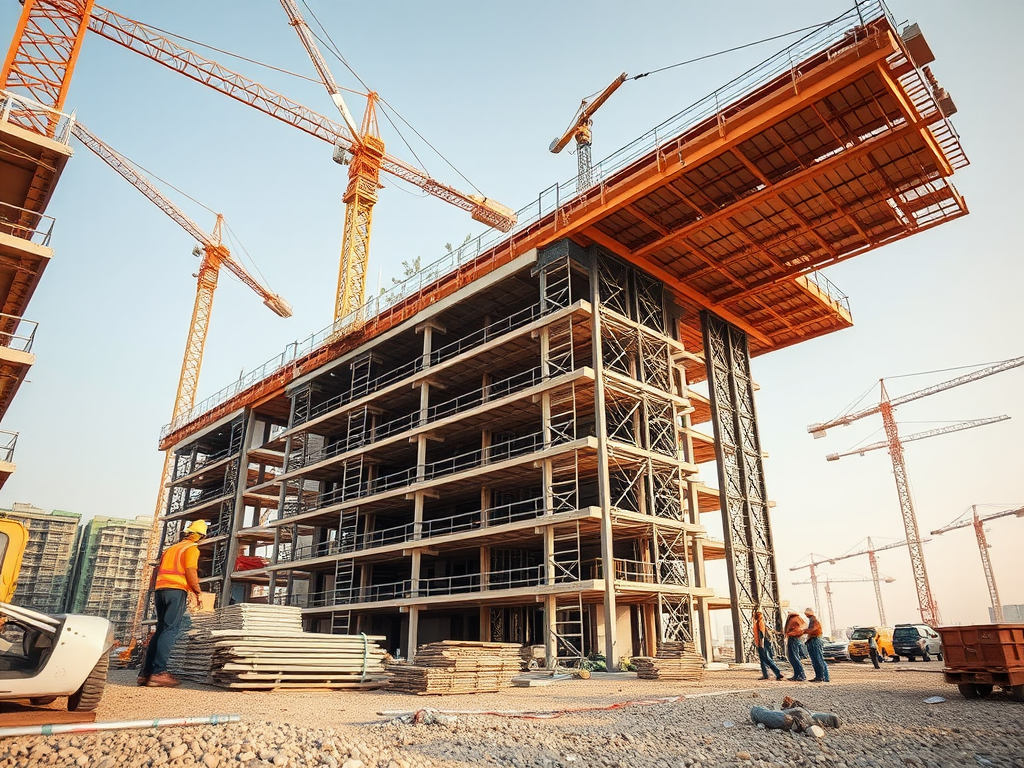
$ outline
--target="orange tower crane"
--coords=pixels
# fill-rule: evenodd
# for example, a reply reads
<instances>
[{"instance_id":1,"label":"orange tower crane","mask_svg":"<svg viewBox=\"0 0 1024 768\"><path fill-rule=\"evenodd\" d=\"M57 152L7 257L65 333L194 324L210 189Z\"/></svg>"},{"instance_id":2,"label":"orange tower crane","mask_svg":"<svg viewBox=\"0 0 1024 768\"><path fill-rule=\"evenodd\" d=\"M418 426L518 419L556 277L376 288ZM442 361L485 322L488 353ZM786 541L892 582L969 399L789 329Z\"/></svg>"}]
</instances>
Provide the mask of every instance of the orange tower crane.
<instances>
[{"instance_id":1,"label":"orange tower crane","mask_svg":"<svg viewBox=\"0 0 1024 768\"><path fill-rule=\"evenodd\" d=\"M1024 507L1004 510L1000 512L984 516L978 516L977 505L971 505L972 518L960 521L955 521L939 529L932 531L932 535L938 535L953 530L973 525L975 531L980 555L993 610L994 623L1003 623L1004 617L993 570L988 551L989 546L984 530L984 523L999 518L1010 516L1024 517Z\"/></svg>"},{"instance_id":2,"label":"orange tower crane","mask_svg":"<svg viewBox=\"0 0 1024 768\"><path fill-rule=\"evenodd\" d=\"M52 137L65 101L73 72L93 8L94 0L22 0L23 8L0 74L0 80L5 90L24 96L54 111L45 118L36 111L13 115L12 119L23 127L41 134Z\"/></svg>"},{"instance_id":3,"label":"orange tower crane","mask_svg":"<svg viewBox=\"0 0 1024 768\"><path fill-rule=\"evenodd\" d=\"M877 578L867 577L839 578L835 579L826 574L823 578L825 585L825 589L829 618L829 623L830 635L834 636L834 634L837 630L837 625L835 619L831 586L832 583L858 583L877 582ZM886 583L891 583L896 580L892 577L885 576L880 579ZM794 585L802 585L811 583L810 579L805 581L793 582ZM880 619L883 626L884 624L884 619Z\"/></svg>"},{"instance_id":4,"label":"orange tower crane","mask_svg":"<svg viewBox=\"0 0 1024 768\"><path fill-rule=\"evenodd\" d=\"M190 411L195 404L198 382L210 320L212 305L220 268L225 267L264 300L265 305L278 315L286 318L292 315L290 304L257 282L221 241L223 216L218 213L212 235L208 234L154 186L152 182L129 161L89 131L80 123L76 123L72 131L78 139L176 222L199 242L202 259L197 278L197 291L175 398L172 418L176 419ZM159 535L159 522L166 506L173 465L173 452L166 451L148 545L148 553L136 612L131 628L130 645L137 641L146 604L152 564L158 555Z\"/></svg>"},{"instance_id":5,"label":"orange tower crane","mask_svg":"<svg viewBox=\"0 0 1024 768\"><path fill-rule=\"evenodd\" d=\"M841 425L846 426L862 418L881 413L887 438L884 445L889 448L911 562L922 621L930 626L939 624L938 608L933 597L927 574L916 514L913 505L902 445L893 411L900 405L1023 365L1024 356L1000 362L979 370L890 400L884 383L884 379L880 380L881 397L878 405L822 423L812 424L807 429L816 439L824 436L828 429ZM976 422L965 422L961 424L913 436L917 439L982 425ZM837 460L841 455L833 453L828 460ZM869 449L865 448L851 453L860 453ZM984 423L1001 420L997 418Z\"/></svg>"},{"instance_id":6,"label":"orange tower crane","mask_svg":"<svg viewBox=\"0 0 1024 768\"><path fill-rule=\"evenodd\" d=\"M624 71L598 95L591 102L584 98L570 127L559 137L553 140L548 148L551 153L558 154L566 147L571 139L575 138L577 147L578 172L577 183L577 192L581 192L593 184L591 149L592 143L592 116L627 79L627 75Z\"/></svg>"}]
</instances>

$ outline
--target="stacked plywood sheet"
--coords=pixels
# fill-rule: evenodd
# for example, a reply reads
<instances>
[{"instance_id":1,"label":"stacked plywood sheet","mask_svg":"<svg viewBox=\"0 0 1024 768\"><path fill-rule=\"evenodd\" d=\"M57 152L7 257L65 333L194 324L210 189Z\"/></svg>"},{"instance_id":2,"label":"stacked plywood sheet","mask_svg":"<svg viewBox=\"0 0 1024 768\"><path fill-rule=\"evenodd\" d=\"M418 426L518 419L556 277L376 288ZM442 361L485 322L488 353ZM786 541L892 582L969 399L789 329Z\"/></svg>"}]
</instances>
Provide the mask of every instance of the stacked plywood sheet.
<instances>
[{"instance_id":1,"label":"stacked plywood sheet","mask_svg":"<svg viewBox=\"0 0 1024 768\"><path fill-rule=\"evenodd\" d=\"M216 630L211 633L212 656L210 677L213 684L234 689L313 689L370 688L381 686L387 679L384 667L385 652L376 641L384 638L361 635L338 635L295 632L289 633L262 632L257 634L232 630Z\"/></svg>"},{"instance_id":2,"label":"stacked plywood sheet","mask_svg":"<svg viewBox=\"0 0 1024 768\"><path fill-rule=\"evenodd\" d=\"M184 678L236 689L304 689L369 688L381 686L387 679L383 664L386 653L376 642L380 637L303 633L301 625L301 609L293 607L252 604L237 604L211 612L191 616L191 625L172 650L170 668L173 673Z\"/></svg>"},{"instance_id":3,"label":"stacked plywood sheet","mask_svg":"<svg viewBox=\"0 0 1024 768\"><path fill-rule=\"evenodd\" d=\"M694 643L688 642L665 642L659 643L657 655L653 657L634 657L632 661L639 679L680 681L699 681L704 676L704 658L695 651Z\"/></svg>"},{"instance_id":4,"label":"stacked plywood sheet","mask_svg":"<svg viewBox=\"0 0 1024 768\"><path fill-rule=\"evenodd\" d=\"M450 694L495 691L511 686L511 679L520 672L521 660L519 644L483 642L444 641L420 646L412 664L392 664L387 667L391 676L390 689L399 692L421 694Z\"/></svg>"}]
</instances>

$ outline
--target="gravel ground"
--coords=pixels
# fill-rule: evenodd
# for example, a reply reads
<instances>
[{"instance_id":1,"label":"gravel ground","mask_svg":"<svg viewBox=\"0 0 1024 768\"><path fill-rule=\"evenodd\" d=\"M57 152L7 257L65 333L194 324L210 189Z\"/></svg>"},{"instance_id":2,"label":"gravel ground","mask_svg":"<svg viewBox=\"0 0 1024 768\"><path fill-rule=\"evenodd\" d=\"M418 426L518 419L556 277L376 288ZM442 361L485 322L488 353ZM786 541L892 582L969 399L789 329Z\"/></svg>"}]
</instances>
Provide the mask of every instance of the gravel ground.
<instances>
[{"instance_id":1,"label":"gravel ground","mask_svg":"<svg viewBox=\"0 0 1024 768\"><path fill-rule=\"evenodd\" d=\"M99 721L241 713L242 723L213 727L171 728L0 740L0 768L59 765L104 768L144 766L331 766L335 768L462 768L489 765L540 768L626 767L631 768L701 768L705 766L919 766L988 766L1024 768L1024 706L996 693L986 700L966 701L937 674L942 663L886 664L879 672L866 665L833 665L831 684L760 682L756 670L743 669L708 673L700 685L638 681L633 674L595 675L592 679L474 696L421 697L380 692L289 693L230 692L193 684L171 689L136 689L133 672L114 671L98 713ZM423 709L550 710L604 706L635 699L739 691L663 704L567 714L555 719L542 720L459 714L451 722L407 726L377 714L382 711ZM820 738L755 728L748 719L751 705L778 706L785 693L798 698L811 709L839 713L844 725ZM947 701L929 706L922 700L938 694Z\"/></svg>"}]
</instances>

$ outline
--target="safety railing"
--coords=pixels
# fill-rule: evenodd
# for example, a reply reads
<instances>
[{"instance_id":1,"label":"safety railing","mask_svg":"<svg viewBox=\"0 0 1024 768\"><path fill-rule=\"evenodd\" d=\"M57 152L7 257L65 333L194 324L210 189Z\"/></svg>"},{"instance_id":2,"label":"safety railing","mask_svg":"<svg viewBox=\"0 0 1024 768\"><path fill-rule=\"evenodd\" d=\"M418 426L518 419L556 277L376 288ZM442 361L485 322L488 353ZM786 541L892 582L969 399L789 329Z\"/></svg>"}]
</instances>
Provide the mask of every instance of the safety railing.
<instances>
[{"instance_id":1,"label":"safety railing","mask_svg":"<svg viewBox=\"0 0 1024 768\"><path fill-rule=\"evenodd\" d=\"M812 283L827 297L833 302L843 308L850 315L850 310L849 297L842 291L820 271L814 271L802 276L803 278Z\"/></svg>"},{"instance_id":2,"label":"safety railing","mask_svg":"<svg viewBox=\"0 0 1024 768\"><path fill-rule=\"evenodd\" d=\"M177 466L171 480L176 481L187 476L195 473L205 467L223 459L231 454L231 448L226 449L210 454L198 454L195 460L189 468L178 475Z\"/></svg>"},{"instance_id":3,"label":"safety railing","mask_svg":"<svg viewBox=\"0 0 1024 768\"><path fill-rule=\"evenodd\" d=\"M0 461L8 463L13 463L14 453L19 433L0 430Z\"/></svg>"},{"instance_id":4,"label":"safety railing","mask_svg":"<svg viewBox=\"0 0 1024 768\"><path fill-rule=\"evenodd\" d=\"M486 255L502 242L531 227L541 219L565 207L570 207L586 196L596 194L594 189L577 190L575 176L565 182L553 184L539 193L537 199L516 211L517 223L508 234L490 230L456 248L381 294L372 297L360 307L304 340L289 345L283 352L198 404L186 414L163 428L161 438L306 355L344 334L363 327L396 305L420 293L443 277ZM641 157L654 152L665 142L674 139L704 122L717 117L719 125L724 125L727 109L735 101L788 72L797 78L796 67L801 61L847 39L849 34L866 23L885 16L896 26L881 0L859 0L857 6L815 29L779 53L743 73L712 93L668 119L592 167L595 186L600 188L613 175Z\"/></svg>"},{"instance_id":5,"label":"safety railing","mask_svg":"<svg viewBox=\"0 0 1024 768\"><path fill-rule=\"evenodd\" d=\"M534 304L494 322L479 330L458 339L433 351L430 356L431 365L436 365L497 337L515 330L531 322L540 315L540 304ZM300 424L341 407L354 400L372 393L423 370L422 356L371 379L364 387L354 391L347 391L314 406L310 409L308 418L296 419L295 424Z\"/></svg>"},{"instance_id":6,"label":"safety railing","mask_svg":"<svg viewBox=\"0 0 1024 768\"><path fill-rule=\"evenodd\" d=\"M10 123L50 138L64 145L68 145L74 123L73 117L20 94L5 90L0 90L0 123Z\"/></svg>"},{"instance_id":7,"label":"safety railing","mask_svg":"<svg viewBox=\"0 0 1024 768\"><path fill-rule=\"evenodd\" d=\"M342 502L377 494L400 487L408 486L417 481L435 479L484 465L512 459L538 450L544 446L544 432L537 432L462 454L425 464L421 470L415 466L375 478L364 480L352 486L338 488L318 495L314 501L295 505L294 510L285 510L285 516L317 510Z\"/></svg>"},{"instance_id":8,"label":"safety railing","mask_svg":"<svg viewBox=\"0 0 1024 768\"><path fill-rule=\"evenodd\" d=\"M543 380L540 366L517 374L427 408L425 420L421 420L419 411L404 415L378 425L371 430L351 438L347 437L322 449L308 453L303 457L302 466L308 466L361 447L374 444L386 438L470 409L488 401L497 399L527 389Z\"/></svg>"},{"instance_id":9,"label":"safety railing","mask_svg":"<svg viewBox=\"0 0 1024 768\"><path fill-rule=\"evenodd\" d=\"M353 541L337 540L293 548L290 544L281 543L277 562L295 562L354 551L367 550L395 544L402 544L416 540L420 541L470 530L480 530L484 528L482 521L487 520L487 528L510 524L519 520L536 518L545 514L543 497L538 497L499 506L435 519L421 521L419 536L416 535L416 524L412 522L359 534Z\"/></svg>"},{"instance_id":10,"label":"safety railing","mask_svg":"<svg viewBox=\"0 0 1024 768\"><path fill-rule=\"evenodd\" d=\"M31 352L38 323L34 321L26 320L17 316L0 313L0 345L12 349L25 352ZM7 327L11 330L1 330Z\"/></svg>"},{"instance_id":11,"label":"safety railing","mask_svg":"<svg viewBox=\"0 0 1024 768\"><path fill-rule=\"evenodd\" d=\"M51 237L55 219L51 216L43 214L5 202L0 202L0 233L30 241L38 245L48 246Z\"/></svg>"}]
</instances>

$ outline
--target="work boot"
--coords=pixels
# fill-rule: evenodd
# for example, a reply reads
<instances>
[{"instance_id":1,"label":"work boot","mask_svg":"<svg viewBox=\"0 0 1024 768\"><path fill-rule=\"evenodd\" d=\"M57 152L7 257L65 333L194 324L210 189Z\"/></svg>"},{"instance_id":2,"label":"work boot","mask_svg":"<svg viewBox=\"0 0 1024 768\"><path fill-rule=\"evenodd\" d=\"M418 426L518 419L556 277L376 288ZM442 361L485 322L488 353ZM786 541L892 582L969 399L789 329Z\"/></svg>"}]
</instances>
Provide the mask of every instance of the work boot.
<instances>
[{"instance_id":1,"label":"work boot","mask_svg":"<svg viewBox=\"0 0 1024 768\"><path fill-rule=\"evenodd\" d=\"M137 678L137 686L142 687L147 686L150 680L150 675L139 675Z\"/></svg>"},{"instance_id":2,"label":"work boot","mask_svg":"<svg viewBox=\"0 0 1024 768\"><path fill-rule=\"evenodd\" d=\"M180 685L181 681L166 672L152 674L147 683L147 687L174 687Z\"/></svg>"}]
</instances>

